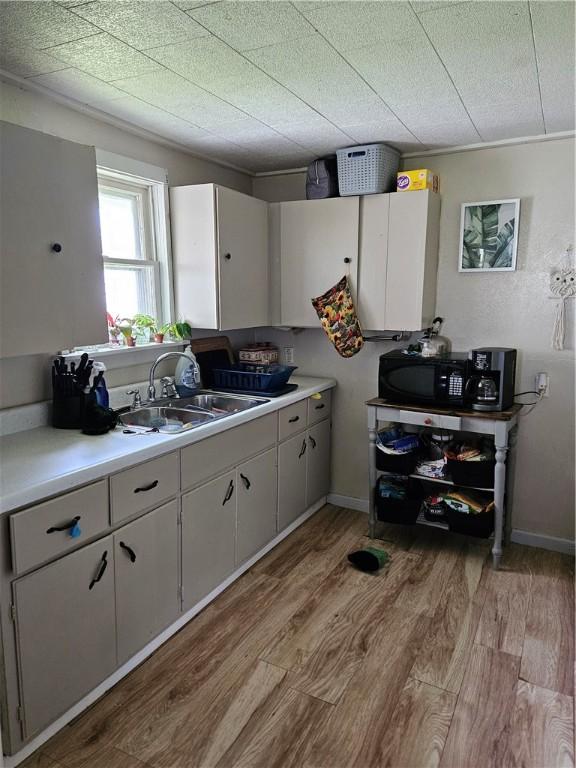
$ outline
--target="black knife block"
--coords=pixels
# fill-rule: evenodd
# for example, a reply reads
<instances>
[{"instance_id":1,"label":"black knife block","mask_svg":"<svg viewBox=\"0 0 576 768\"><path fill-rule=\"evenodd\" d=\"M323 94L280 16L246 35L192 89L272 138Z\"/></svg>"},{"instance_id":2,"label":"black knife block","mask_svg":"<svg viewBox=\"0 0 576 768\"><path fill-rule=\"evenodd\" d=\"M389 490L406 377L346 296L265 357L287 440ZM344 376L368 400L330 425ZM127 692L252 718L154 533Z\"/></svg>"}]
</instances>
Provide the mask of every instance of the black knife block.
<instances>
[{"instance_id":1,"label":"black knife block","mask_svg":"<svg viewBox=\"0 0 576 768\"><path fill-rule=\"evenodd\" d=\"M52 426L61 429L82 429L83 426L85 407L86 409L87 399L91 396L82 393L65 397L53 397L52 416Z\"/></svg>"}]
</instances>

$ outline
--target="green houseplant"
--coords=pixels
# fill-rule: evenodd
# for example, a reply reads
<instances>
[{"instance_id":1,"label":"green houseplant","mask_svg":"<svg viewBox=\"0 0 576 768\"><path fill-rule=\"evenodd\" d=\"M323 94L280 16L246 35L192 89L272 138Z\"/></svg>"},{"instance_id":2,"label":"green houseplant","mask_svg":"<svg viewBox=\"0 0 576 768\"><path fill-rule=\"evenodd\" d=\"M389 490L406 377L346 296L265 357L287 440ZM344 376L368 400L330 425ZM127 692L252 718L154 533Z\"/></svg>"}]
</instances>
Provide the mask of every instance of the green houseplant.
<instances>
[{"instance_id":1,"label":"green houseplant","mask_svg":"<svg viewBox=\"0 0 576 768\"><path fill-rule=\"evenodd\" d=\"M191 338L192 329L189 323L185 321L168 323L159 328L161 333L168 334L173 340L178 341Z\"/></svg>"},{"instance_id":2,"label":"green houseplant","mask_svg":"<svg viewBox=\"0 0 576 768\"><path fill-rule=\"evenodd\" d=\"M145 342L149 342L151 335L155 337L158 333L157 326L157 321L151 315L143 314L136 314L133 319L133 324L136 330L136 334ZM154 338L155 342L156 338Z\"/></svg>"}]
</instances>

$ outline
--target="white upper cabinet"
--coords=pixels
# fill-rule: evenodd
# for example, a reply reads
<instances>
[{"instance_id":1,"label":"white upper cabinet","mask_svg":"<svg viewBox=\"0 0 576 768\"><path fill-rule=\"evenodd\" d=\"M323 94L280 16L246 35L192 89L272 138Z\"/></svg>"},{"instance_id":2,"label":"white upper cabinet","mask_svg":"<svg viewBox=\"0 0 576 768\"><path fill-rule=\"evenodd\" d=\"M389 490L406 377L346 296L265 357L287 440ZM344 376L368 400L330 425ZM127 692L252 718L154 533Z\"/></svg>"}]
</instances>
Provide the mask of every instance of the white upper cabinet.
<instances>
[{"instance_id":1,"label":"white upper cabinet","mask_svg":"<svg viewBox=\"0 0 576 768\"><path fill-rule=\"evenodd\" d=\"M366 330L398 330L415 331L430 326L435 313L436 279L438 260L438 246L440 198L437 193L426 190L367 196L362 198L361 207L358 309L361 325Z\"/></svg>"},{"instance_id":2,"label":"white upper cabinet","mask_svg":"<svg viewBox=\"0 0 576 768\"><path fill-rule=\"evenodd\" d=\"M307 201L297 201L281 203L275 208L273 226L279 246L281 295L279 324L283 326L310 327L320 327L319 319L311 303L311 298L321 295L347 274L354 292L356 285L358 261L359 199L354 197Z\"/></svg>"},{"instance_id":3,"label":"white upper cabinet","mask_svg":"<svg viewBox=\"0 0 576 768\"><path fill-rule=\"evenodd\" d=\"M171 208L171 221L176 307L177 315L199 328L225 330L263 326L270 324L269 312L268 205L260 200L213 184L174 187L170 190Z\"/></svg>"},{"instance_id":4,"label":"white upper cabinet","mask_svg":"<svg viewBox=\"0 0 576 768\"><path fill-rule=\"evenodd\" d=\"M102 251L100 238L95 149L8 123L0 123L0 151L2 167L0 187L0 216L2 224L0 260L0 356L5 357L44 353L52 354L71 346L101 343L108 341Z\"/></svg>"}]
</instances>

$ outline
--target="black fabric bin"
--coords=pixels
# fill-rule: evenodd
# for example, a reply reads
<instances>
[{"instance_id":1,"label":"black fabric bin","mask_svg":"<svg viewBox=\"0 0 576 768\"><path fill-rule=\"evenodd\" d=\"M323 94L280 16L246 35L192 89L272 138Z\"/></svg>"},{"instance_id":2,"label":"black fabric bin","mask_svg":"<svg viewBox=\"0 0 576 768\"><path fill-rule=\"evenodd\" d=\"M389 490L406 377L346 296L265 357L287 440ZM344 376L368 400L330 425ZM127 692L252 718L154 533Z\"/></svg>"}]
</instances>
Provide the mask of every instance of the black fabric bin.
<instances>
[{"instance_id":1,"label":"black fabric bin","mask_svg":"<svg viewBox=\"0 0 576 768\"><path fill-rule=\"evenodd\" d=\"M449 475L455 484L461 486L492 489L494 486L494 479L495 461L460 461L453 459L447 459L447 470Z\"/></svg>"},{"instance_id":2,"label":"black fabric bin","mask_svg":"<svg viewBox=\"0 0 576 768\"><path fill-rule=\"evenodd\" d=\"M494 511L484 512L476 514L466 514L454 510L447 506L446 515L450 531L457 533L483 538L487 538L494 532Z\"/></svg>"},{"instance_id":3,"label":"black fabric bin","mask_svg":"<svg viewBox=\"0 0 576 768\"><path fill-rule=\"evenodd\" d=\"M376 463L377 469L388 472L400 475L409 475L414 472L421 452L417 450L402 454L388 454L377 448Z\"/></svg>"},{"instance_id":4,"label":"black fabric bin","mask_svg":"<svg viewBox=\"0 0 576 768\"><path fill-rule=\"evenodd\" d=\"M409 525L415 523L420 511L423 495L422 487L419 482L411 478L406 478L406 486L407 490L405 499L399 500L380 497L377 487L374 491L376 495L375 499L376 511L378 520L385 522Z\"/></svg>"}]
</instances>

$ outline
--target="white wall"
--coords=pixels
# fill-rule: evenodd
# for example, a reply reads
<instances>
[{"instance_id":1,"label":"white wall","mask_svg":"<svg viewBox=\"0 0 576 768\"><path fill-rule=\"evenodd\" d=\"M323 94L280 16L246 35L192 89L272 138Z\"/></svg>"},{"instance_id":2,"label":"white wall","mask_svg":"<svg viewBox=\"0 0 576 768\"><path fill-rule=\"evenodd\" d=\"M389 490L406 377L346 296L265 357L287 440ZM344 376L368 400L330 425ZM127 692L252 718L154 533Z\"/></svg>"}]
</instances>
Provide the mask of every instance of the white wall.
<instances>
[{"instance_id":1,"label":"white wall","mask_svg":"<svg viewBox=\"0 0 576 768\"><path fill-rule=\"evenodd\" d=\"M250 176L138 136L74 110L34 92L0 82L0 119L66 139L86 144L167 169L170 186L212 182L219 183L246 193L251 193L252 181ZM0 409L43 400L50 398L50 366L53 354L4 359L0 360ZM108 385L115 386L145 379L148 366L133 366L111 371L107 378ZM247 333L231 335L239 345L247 339ZM169 372L171 365L163 373Z\"/></svg>"},{"instance_id":2,"label":"white wall","mask_svg":"<svg viewBox=\"0 0 576 768\"><path fill-rule=\"evenodd\" d=\"M440 175L442 202L437 312L446 319L444 332L451 338L456 351L487 345L507 346L519 349L519 371L516 391L532 389L534 373L546 370L550 375L550 394L532 413L521 418L517 447L512 527L559 538L574 538L574 301L570 302L566 351L552 352L550 340L557 302L549 299L548 273L570 243L574 243L574 139L560 140L411 159L404 164L406 168L430 167ZM284 346L293 345L300 372L334 376L338 381L334 419L333 492L360 498L367 498L367 455L364 401L376 394L378 356L395 345L369 344L352 360L342 360L328 343L321 330L307 330L297 335L275 331L260 334ZM517 272L473 275L457 272L457 259L461 202L521 197L520 225ZM260 177L254 180L254 195L270 200L304 198L304 175Z\"/></svg>"}]
</instances>

